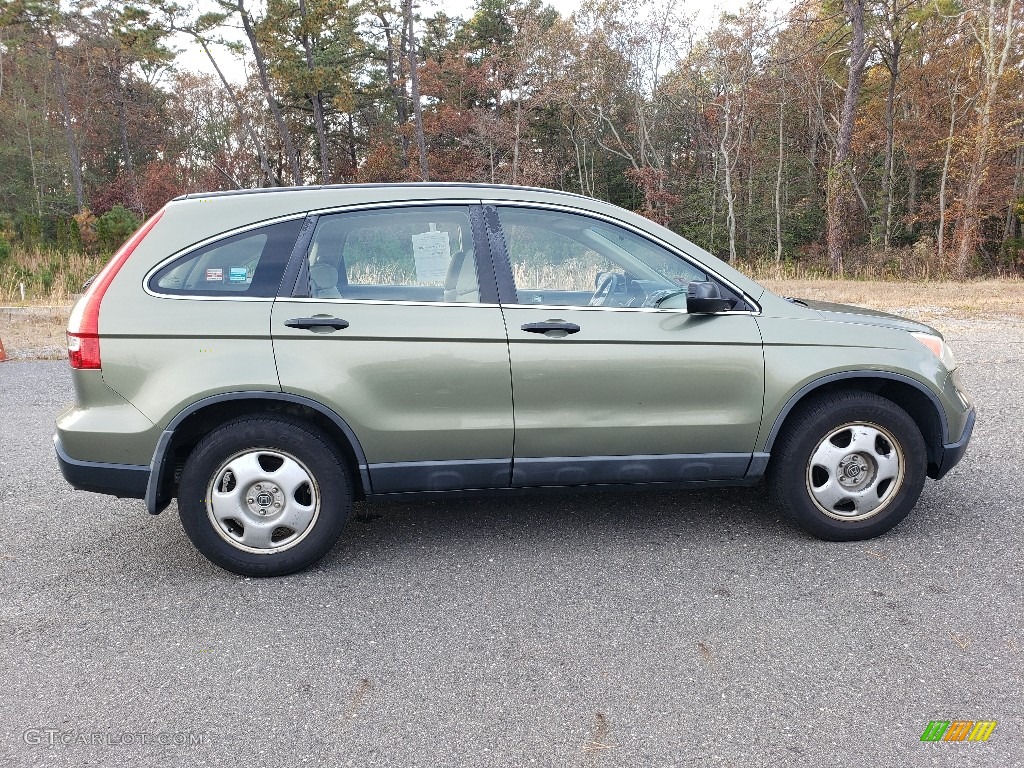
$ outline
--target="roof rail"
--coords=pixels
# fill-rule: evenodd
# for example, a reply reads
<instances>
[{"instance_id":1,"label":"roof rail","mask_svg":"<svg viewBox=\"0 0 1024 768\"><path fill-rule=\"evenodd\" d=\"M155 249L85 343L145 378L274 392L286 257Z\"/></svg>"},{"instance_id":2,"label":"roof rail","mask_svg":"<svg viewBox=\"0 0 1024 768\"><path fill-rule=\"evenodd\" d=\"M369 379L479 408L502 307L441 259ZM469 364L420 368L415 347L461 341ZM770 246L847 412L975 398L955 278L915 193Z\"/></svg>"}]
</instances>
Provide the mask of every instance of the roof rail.
<instances>
[{"instance_id":1,"label":"roof rail","mask_svg":"<svg viewBox=\"0 0 1024 768\"><path fill-rule=\"evenodd\" d=\"M272 187L190 193L176 197L175 201L190 199L217 197L226 197L242 195L345 189L414 188L432 187L437 188L463 188L483 190L513 190L517 191L550 192L586 199L593 199L578 193L519 185L506 185L479 183L447 182L404 182L400 183L373 183Z\"/></svg>"}]
</instances>

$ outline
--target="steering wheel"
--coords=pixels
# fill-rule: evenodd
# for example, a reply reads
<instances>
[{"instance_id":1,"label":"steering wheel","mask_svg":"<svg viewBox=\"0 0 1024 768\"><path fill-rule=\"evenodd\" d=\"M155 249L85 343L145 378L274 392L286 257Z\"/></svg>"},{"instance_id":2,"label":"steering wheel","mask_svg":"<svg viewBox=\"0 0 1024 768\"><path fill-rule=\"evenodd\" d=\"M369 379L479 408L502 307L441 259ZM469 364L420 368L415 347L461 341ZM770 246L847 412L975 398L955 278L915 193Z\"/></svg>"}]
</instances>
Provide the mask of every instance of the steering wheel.
<instances>
[{"instance_id":1,"label":"steering wheel","mask_svg":"<svg viewBox=\"0 0 1024 768\"><path fill-rule=\"evenodd\" d=\"M600 306L611 306L615 294L625 292L627 285L625 274L614 272L607 272L602 275L597 285L594 293L589 302L589 306L595 307Z\"/></svg>"},{"instance_id":2,"label":"steering wheel","mask_svg":"<svg viewBox=\"0 0 1024 768\"><path fill-rule=\"evenodd\" d=\"M646 295L645 299L642 306L647 307L652 307L656 308L661 306L662 302L672 297L687 293L687 288L681 288L679 289L660 289L652 291Z\"/></svg>"}]
</instances>

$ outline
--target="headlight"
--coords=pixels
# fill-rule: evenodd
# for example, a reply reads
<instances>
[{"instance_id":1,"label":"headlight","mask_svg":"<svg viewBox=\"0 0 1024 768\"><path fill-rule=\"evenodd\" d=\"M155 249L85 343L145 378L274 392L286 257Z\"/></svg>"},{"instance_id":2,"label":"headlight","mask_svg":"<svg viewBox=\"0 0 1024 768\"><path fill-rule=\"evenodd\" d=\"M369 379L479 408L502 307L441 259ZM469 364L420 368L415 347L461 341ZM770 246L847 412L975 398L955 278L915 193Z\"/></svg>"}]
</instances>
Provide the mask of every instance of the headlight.
<instances>
[{"instance_id":1,"label":"headlight","mask_svg":"<svg viewBox=\"0 0 1024 768\"><path fill-rule=\"evenodd\" d=\"M922 333L911 333L910 335L936 355L947 369L951 371L955 369L957 365L954 355L949 345L940 337L932 334Z\"/></svg>"}]
</instances>

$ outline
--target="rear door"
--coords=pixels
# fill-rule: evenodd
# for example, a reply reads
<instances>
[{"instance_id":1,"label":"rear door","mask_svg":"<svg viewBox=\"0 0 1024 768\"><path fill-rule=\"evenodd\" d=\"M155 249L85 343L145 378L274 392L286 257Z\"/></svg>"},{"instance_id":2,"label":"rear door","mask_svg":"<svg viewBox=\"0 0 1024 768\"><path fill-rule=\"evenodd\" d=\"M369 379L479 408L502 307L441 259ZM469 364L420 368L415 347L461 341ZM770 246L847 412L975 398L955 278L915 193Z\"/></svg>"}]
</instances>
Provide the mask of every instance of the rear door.
<instances>
[{"instance_id":1,"label":"rear door","mask_svg":"<svg viewBox=\"0 0 1024 768\"><path fill-rule=\"evenodd\" d=\"M305 251L294 295L276 300L270 323L282 389L322 402L338 413L354 431L366 456L373 493L507 487L510 481L513 432L511 386L506 336L480 206L463 203L447 205L405 205L318 215Z\"/></svg>"},{"instance_id":2,"label":"rear door","mask_svg":"<svg viewBox=\"0 0 1024 768\"><path fill-rule=\"evenodd\" d=\"M684 292L688 281L711 279L703 270L660 244L613 222L568 211L505 205L497 209L503 252L496 261L509 340L516 428L513 486L525 486L739 479L750 463L762 412L764 368L761 339L750 307L716 316L687 315Z\"/></svg>"}]
</instances>

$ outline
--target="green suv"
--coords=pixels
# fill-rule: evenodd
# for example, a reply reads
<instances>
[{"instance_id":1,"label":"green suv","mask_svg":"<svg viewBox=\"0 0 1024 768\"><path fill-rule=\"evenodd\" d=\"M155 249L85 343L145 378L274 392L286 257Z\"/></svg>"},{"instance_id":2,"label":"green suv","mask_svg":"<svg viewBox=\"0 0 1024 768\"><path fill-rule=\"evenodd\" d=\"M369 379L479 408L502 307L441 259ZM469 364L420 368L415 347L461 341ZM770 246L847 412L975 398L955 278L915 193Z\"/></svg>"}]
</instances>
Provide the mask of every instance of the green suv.
<instances>
[{"instance_id":1,"label":"green suv","mask_svg":"<svg viewBox=\"0 0 1024 768\"><path fill-rule=\"evenodd\" d=\"M335 186L187 195L173 200L142 227L91 283L69 320L68 342L76 402L57 421L55 447L63 476L78 489L142 499L154 515L176 498L185 533L212 562L241 575L281 575L305 568L328 552L342 531L354 500L472 492L514 493L565 486L642 487L749 485L766 478L779 504L804 530L827 540L857 540L882 534L902 520L916 503L926 478L940 479L961 459L976 415L962 388L951 351L936 331L920 323L871 311L776 296L685 239L635 214L590 198L547 190L478 185L416 184Z\"/></svg>"}]
</instances>

